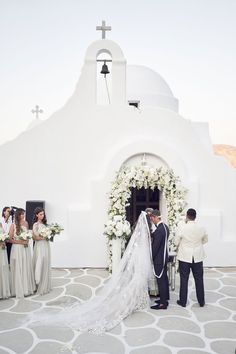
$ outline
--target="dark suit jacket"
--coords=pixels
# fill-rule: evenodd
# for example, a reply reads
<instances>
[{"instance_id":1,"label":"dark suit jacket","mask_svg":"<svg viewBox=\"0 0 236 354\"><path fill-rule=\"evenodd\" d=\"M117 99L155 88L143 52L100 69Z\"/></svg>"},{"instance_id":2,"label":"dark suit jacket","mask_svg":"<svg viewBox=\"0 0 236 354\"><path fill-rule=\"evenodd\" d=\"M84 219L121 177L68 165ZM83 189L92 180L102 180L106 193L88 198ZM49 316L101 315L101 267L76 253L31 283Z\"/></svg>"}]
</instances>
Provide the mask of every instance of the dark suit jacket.
<instances>
[{"instance_id":1,"label":"dark suit jacket","mask_svg":"<svg viewBox=\"0 0 236 354\"><path fill-rule=\"evenodd\" d=\"M164 263L164 252L166 233L165 228L166 226L167 234L167 247L168 249L168 244L169 230L166 224L164 228L163 222L162 224L161 222L157 227L155 231L153 232L152 253L153 261L155 269L157 268L159 269L163 267ZM165 265L167 263L168 259L168 254L166 249Z\"/></svg>"}]
</instances>

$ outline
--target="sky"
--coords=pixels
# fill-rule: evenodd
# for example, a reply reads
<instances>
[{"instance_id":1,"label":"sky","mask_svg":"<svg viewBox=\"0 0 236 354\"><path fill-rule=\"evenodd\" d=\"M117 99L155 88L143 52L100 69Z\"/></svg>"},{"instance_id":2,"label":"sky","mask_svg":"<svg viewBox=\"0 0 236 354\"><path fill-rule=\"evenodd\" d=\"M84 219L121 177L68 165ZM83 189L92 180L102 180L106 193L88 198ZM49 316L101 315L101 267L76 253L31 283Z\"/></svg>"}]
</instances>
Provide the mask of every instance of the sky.
<instances>
[{"instance_id":1,"label":"sky","mask_svg":"<svg viewBox=\"0 0 236 354\"><path fill-rule=\"evenodd\" d=\"M50 115L61 108L73 93L81 71L87 47L94 41L101 38L101 33L96 30L96 26L101 24L103 19L113 30L107 34L107 38L117 42L121 48L128 64L145 65L158 72L167 82L175 97L179 99L179 111L182 116L193 121L209 122L210 136L214 144L236 145L236 0L82 0L0 0L0 144L14 138L28 126L34 118L31 111L37 103L43 111L40 119L48 119Z\"/></svg>"}]
</instances>

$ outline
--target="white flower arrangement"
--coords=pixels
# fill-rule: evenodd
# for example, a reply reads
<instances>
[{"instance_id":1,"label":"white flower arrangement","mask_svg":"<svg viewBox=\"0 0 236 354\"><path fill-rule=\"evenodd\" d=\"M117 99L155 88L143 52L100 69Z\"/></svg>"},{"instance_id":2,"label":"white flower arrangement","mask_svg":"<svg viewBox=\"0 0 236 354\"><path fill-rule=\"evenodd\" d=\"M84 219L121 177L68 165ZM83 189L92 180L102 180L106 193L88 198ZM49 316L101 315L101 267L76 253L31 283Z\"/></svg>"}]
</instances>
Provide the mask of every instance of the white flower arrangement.
<instances>
[{"instance_id":1,"label":"white flower arrangement","mask_svg":"<svg viewBox=\"0 0 236 354\"><path fill-rule=\"evenodd\" d=\"M3 250L4 249L6 248L5 241L9 239L10 238L8 234L6 233L0 233L0 246Z\"/></svg>"},{"instance_id":2,"label":"white flower arrangement","mask_svg":"<svg viewBox=\"0 0 236 354\"><path fill-rule=\"evenodd\" d=\"M183 218L182 214L186 204L185 199L187 191L181 184L179 176L175 176L173 170L162 168L164 167L157 168L146 166L124 166L116 175L116 177L112 184L111 193L110 191L109 198L108 220L105 225L105 229L104 233L107 237L108 241L109 254L110 258L109 270L111 270L112 257L111 246L111 240L117 237L124 239L126 239L128 230L130 231L130 227L129 223L126 219L126 207L129 206L129 200L131 196L131 187L139 189L144 187L145 189L150 188L153 190L157 188L162 192L166 202L167 210L167 223L170 231L169 242L169 247L171 251L175 251L175 247L173 240L178 223Z\"/></svg>"},{"instance_id":3,"label":"white flower arrangement","mask_svg":"<svg viewBox=\"0 0 236 354\"><path fill-rule=\"evenodd\" d=\"M57 223L51 223L53 224L45 225L45 227L42 227L39 233L39 236L43 237L46 240L54 242L53 241L55 235L59 235L64 229Z\"/></svg>"},{"instance_id":4,"label":"white flower arrangement","mask_svg":"<svg viewBox=\"0 0 236 354\"><path fill-rule=\"evenodd\" d=\"M131 232L130 223L126 220L120 215L115 215L105 224L105 228L104 232L107 236L109 239L118 238L125 238L129 236Z\"/></svg>"},{"instance_id":5,"label":"white flower arrangement","mask_svg":"<svg viewBox=\"0 0 236 354\"><path fill-rule=\"evenodd\" d=\"M20 236L19 234L19 239L25 241L30 240L32 237L32 232L31 230L27 230L25 231L21 231ZM28 247L28 244L25 244L24 247Z\"/></svg>"},{"instance_id":6,"label":"white flower arrangement","mask_svg":"<svg viewBox=\"0 0 236 354\"><path fill-rule=\"evenodd\" d=\"M56 235L60 234L62 230L63 231L64 229L57 223L53 223L49 225L48 226L51 232L52 237L54 237Z\"/></svg>"},{"instance_id":7,"label":"white flower arrangement","mask_svg":"<svg viewBox=\"0 0 236 354\"><path fill-rule=\"evenodd\" d=\"M52 237L52 233L50 227L45 225L45 227L42 227L39 232L39 236L45 239L46 240L50 240Z\"/></svg>"},{"instance_id":8,"label":"white flower arrangement","mask_svg":"<svg viewBox=\"0 0 236 354\"><path fill-rule=\"evenodd\" d=\"M19 234L19 239L22 240L26 241L27 240L31 239L32 237L32 231L28 230L26 231L21 231L20 236Z\"/></svg>"},{"instance_id":9,"label":"white flower arrangement","mask_svg":"<svg viewBox=\"0 0 236 354\"><path fill-rule=\"evenodd\" d=\"M0 233L0 242L4 242L10 238L8 234L6 233Z\"/></svg>"}]
</instances>

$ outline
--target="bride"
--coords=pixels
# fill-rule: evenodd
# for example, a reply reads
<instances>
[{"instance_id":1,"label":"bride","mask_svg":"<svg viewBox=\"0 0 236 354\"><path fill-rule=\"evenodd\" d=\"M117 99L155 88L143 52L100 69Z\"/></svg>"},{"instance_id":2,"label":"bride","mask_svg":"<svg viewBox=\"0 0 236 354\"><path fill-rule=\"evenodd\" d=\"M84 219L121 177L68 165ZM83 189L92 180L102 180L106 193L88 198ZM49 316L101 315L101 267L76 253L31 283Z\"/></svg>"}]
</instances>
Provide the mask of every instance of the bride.
<instances>
[{"instance_id":1,"label":"bride","mask_svg":"<svg viewBox=\"0 0 236 354\"><path fill-rule=\"evenodd\" d=\"M149 307L150 300L148 293L148 282L153 276L153 272L150 235L145 212L141 212L135 229L132 235L129 243L120 262L118 269L104 286L98 295L90 299L89 301L82 304L75 304L50 317L45 317L35 314L33 320L37 322L42 322L48 324L63 326L67 325L73 329L81 331L87 331L95 333L100 333L110 330L121 322L125 318L133 312Z\"/></svg>"}]
</instances>

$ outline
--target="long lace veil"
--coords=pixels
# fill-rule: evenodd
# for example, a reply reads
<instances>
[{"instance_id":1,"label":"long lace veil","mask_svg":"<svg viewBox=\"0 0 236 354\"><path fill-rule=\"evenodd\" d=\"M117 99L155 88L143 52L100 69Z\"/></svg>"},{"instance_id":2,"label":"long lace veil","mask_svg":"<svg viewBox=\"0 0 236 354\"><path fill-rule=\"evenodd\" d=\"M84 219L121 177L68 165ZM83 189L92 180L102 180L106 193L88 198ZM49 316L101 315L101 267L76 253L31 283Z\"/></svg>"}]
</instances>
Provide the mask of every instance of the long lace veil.
<instances>
[{"instance_id":1,"label":"long lace veil","mask_svg":"<svg viewBox=\"0 0 236 354\"><path fill-rule=\"evenodd\" d=\"M150 247L150 236L145 212L141 212L136 227L131 237L128 245L121 260L118 268L101 290L98 295L92 298L88 301L82 304L77 303L71 306L66 308L59 313L52 316L40 316L40 313L35 313L33 320L36 325L39 323L63 326L67 325L72 328L81 331L88 331L96 333L100 333L110 330L122 321L122 320L135 311L149 307L148 282L153 275Z\"/></svg>"}]
</instances>

